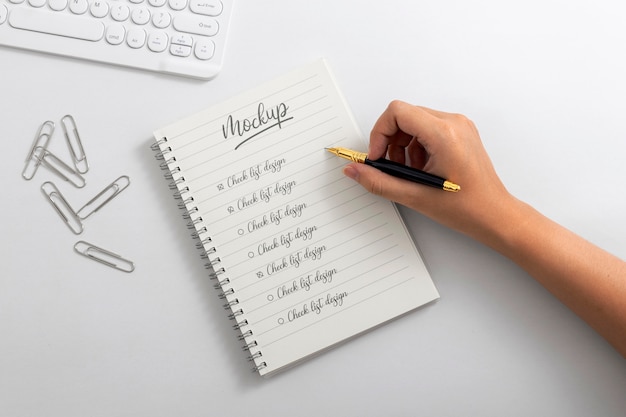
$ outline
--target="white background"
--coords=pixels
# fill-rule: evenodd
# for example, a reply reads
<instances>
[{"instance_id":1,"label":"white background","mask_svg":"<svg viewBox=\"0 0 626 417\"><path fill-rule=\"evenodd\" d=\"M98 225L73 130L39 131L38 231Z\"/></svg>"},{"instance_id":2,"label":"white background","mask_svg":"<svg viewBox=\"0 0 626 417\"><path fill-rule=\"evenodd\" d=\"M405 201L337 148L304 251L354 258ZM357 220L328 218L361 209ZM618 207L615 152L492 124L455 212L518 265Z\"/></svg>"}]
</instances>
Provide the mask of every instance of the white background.
<instances>
[{"instance_id":1,"label":"white background","mask_svg":"<svg viewBox=\"0 0 626 417\"><path fill-rule=\"evenodd\" d=\"M626 139L626 45L625 8L620 1L529 0L521 2L441 0L435 1L239 1L235 4L225 66L216 80L202 82L4 48L0 50L0 140L3 148L0 271L0 415L10 417L39 416L223 416L227 415L368 416L623 416L626 411L626 361L587 326L515 265L488 249L409 210L401 211L422 250L442 300L274 377L266 380L252 373L224 311L149 147L153 130L320 57L326 57L365 135L392 98L467 115L476 123L497 170L512 193L579 234L625 259L626 255L626 198L624 194ZM79 206L120 175L129 175L132 185L106 207L85 221L85 232L79 237L72 235L38 190L43 181L55 178L42 169L30 183L21 178L23 162L38 126L47 119L57 122L68 112L76 118L91 166L85 190L59 185L72 205ZM77 256L71 247L80 238L132 258L137 269L129 275ZM50 150L66 155L60 130L51 141Z\"/></svg>"}]
</instances>

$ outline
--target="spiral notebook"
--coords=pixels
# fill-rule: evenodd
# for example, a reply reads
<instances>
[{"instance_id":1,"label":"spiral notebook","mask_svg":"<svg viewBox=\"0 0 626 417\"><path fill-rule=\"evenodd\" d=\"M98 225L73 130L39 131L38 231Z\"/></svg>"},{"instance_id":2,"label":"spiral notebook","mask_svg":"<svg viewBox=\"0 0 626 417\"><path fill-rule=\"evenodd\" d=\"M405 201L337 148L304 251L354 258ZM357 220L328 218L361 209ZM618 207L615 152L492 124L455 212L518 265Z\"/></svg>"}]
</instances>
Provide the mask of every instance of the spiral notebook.
<instances>
[{"instance_id":1,"label":"spiral notebook","mask_svg":"<svg viewBox=\"0 0 626 417\"><path fill-rule=\"evenodd\" d=\"M324 147L339 146L364 150L367 146L324 60L320 60L154 132L158 154L181 206L185 210L210 268L210 276L216 279L229 314L256 370L262 375L267 376L400 316L438 298L438 293L418 251L394 204L371 194L341 173L345 161L326 152Z\"/></svg>"}]
</instances>

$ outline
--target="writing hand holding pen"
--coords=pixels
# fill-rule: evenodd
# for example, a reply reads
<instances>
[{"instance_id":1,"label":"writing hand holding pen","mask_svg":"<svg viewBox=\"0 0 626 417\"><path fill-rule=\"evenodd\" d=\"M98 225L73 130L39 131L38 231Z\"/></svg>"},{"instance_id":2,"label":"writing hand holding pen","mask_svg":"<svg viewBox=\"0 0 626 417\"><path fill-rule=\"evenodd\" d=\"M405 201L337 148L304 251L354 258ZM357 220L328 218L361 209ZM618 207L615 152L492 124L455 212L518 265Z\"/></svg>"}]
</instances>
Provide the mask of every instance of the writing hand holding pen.
<instances>
[{"instance_id":1,"label":"writing hand holding pen","mask_svg":"<svg viewBox=\"0 0 626 417\"><path fill-rule=\"evenodd\" d=\"M463 190L455 194L386 174L380 170L362 163L350 163L344 169L344 174L356 181L369 191L413 209L494 249L515 262L595 329L626 358L626 262L595 246L549 219L509 193L497 175L474 124L464 116L411 105L400 101L393 101L375 123L371 132L368 159L375 160L383 157L461 184Z\"/></svg>"},{"instance_id":2,"label":"writing hand holding pen","mask_svg":"<svg viewBox=\"0 0 626 417\"><path fill-rule=\"evenodd\" d=\"M500 211L497 206L508 202L511 197L499 179L487 154L483 147L477 131L472 122L463 116L441 112L396 101L391 103L375 124L371 132L368 159L373 160L384 158L415 168L448 180L462 187L459 193L450 193L393 177L363 164L349 164L343 169L346 175L356 180L369 191L418 211L455 230L466 233L493 217Z\"/></svg>"}]
</instances>

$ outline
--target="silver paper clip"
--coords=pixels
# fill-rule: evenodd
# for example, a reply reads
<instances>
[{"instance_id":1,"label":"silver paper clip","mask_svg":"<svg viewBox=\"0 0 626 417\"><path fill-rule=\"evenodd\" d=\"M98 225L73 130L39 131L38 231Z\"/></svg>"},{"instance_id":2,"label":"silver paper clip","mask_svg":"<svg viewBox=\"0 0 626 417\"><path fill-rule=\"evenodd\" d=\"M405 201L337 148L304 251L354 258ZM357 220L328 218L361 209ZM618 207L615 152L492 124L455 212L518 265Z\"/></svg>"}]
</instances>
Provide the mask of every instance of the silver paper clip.
<instances>
[{"instance_id":1,"label":"silver paper clip","mask_svg":"<svg viewBox=\"0 0 626 417\"><path fill-rule=\"evenodd\" d=\"M73 169L50 151L41 147L36 147L34 153L34 157L42 164L55 173L64 180L71 183L73 185L78 188L82 188L86 185L86 181L80 173Z\"/></svg>"},{"instance_id":2,"label":"silver paper clip","mask_svg":"<svg viewBox=\"0 0 626 417\"><path fill-rule=\"evenodd\" d=\"M61 117L61 122L68 147L72 156L74 166L79 173L84 174L88 171L89 167L86 156L78 130L76 124L75 119L69 114Z\"/></svg>"},{"instance_id":3,"label":"silver paper clip","mask_svg":"<svg viewBox=\"0 0 626 417\"><path fill-rule=\"evenodd\" d=\"M114 253L91 244L84 241L79 241L74 246L74 250L79 254L93 260L118 270L129 273L134 270L134 263Z\"/></svg>"},{"instance_id":4,"label":"silver paper clip","mask_svg":"<svg viewBox=\"0 0 626 417\"><path fill-rule=\"evenodd\" d=\"M124 175L116 179L116 180L106 187L92 199L88 202L80 209L77 212L78 217L83 220L93 213L97 211L120 193L130 184L130 180L128 176Z\"/></svg>"},{"instance_id":5,"label":"silver paper clip","mask_svg":"<svg viewBox=\"0 0 626 417\"><path fill-rule=\"evenodd\" d=\"M54 131L55 125L53 121L47 121L42 124L37 133L31 148L26 159L26 163L22 175L25 180L31 180L34 176L41 162L41 160L35 156L35 151L37 148L46 149Z\"/></svg>"},{"instance_id":6,"label":"silver paper clip","mask_svg":"<svg viewBox=\"0 0 626 417\"><path fill-rule=\"evenodd\" d=\"M55 185L51 182L46 182L42 184L41 189L47 199L52 205L56 211L73 233L78 234L82 233L83 229L83 225L81 220Z\"/></svg>"}]
</instances>

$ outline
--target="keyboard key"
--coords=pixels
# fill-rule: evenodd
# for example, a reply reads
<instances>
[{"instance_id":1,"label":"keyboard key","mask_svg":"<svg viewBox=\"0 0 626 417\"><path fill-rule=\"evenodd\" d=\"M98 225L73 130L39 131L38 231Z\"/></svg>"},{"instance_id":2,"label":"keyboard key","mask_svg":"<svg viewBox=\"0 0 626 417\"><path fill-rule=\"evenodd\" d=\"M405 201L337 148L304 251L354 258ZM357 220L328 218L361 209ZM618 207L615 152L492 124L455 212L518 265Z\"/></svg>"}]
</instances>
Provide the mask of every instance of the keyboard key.
<instances>
[{"instance_id":1,"label":"keyboard key","mask_svg":"<svg viewBox=\"0 0 626 417\"><path fill-rule=\"evenodd\" d=\"M171 9L172 8L174 10L179 11L184 9L187 5L187 0L168 0L168 3Z\"/></svg>"},{"instance_id":2,"label":"keyboard key","mask_svg":"<svg viewBox=\"0 0 626 417\"><path fill-rule=\"evenodd\" d=\"M83 14L87 11L89 6L87 0L70 0L69 7L71 12L75 14Z\"/></svg>"},{"instance_id":3,"label":"keyboard key","mask_svg":"<svg viewBox=\"0 0 626 417\"><path fill-rule=\"evenodd\" d=\"M147 24L150 20L150 14L149 10L145 7L141 7L134 9L131 14L131 18L134 23L138 25L143 25Z\"/></svg>"},{"instance_id":4,"label":"keyboard key","mask_svg":"<svg viewBox=\"0 0 626 417\"><path fill-rule=\"evenodd\" d=\"M176 33L172 38L171 43L174 44L179 45L192 46L193 44L193 40L192 36L186 34Z\"/></svg>"},{"instance_id":5,"label":"keyboard key","mask_svg":"<svg viewBox=\"0 0 626 417\"><path fill-rule=\"evenodd\" d=\"M153 16L152 22L154 26L160 29L164 29L170 26L171 22L171 16L169 13L165 12L156 12Z\"/></svg>"},{"instance_id":6,"label":"keyboard key","mask_svg":"<svg viewBox=\"0 0 626 417\"><path fill-rule=\"evenodd\" d=\"M104 26L101 22L78 16L73 16L68 14L54 13L39 9L14 8L9 17L9 24L15 28L44 33L90 41L97 41L103 38L104 32Z\"/></svg>"},{"instance_id":7,"label":"keyboard key","mask_svg":"<svg viewBox=\"0 0 626 417\"><path fill-rule=\"evenodd\" d=\"M219 0L190 0L190 8L192 12L199 14L210 16L217 16L221 14L223 9L223 3Z\"/></svg>"},{"instance_id":8,"label":"keyboard key","mask_svg":"<svg viewBox=\"0 0 626 417\"><path fill-rule=\"evenodd\" d=\"M40 8L38 7L42 7L46 5L46 0L28 0L28 4L33 7Z\"/></svg>"},{"instance_id":9,"label":"keyboard key","mask_svg":"<svg viewBox=\"0 0 626 417\"><path fill-rule=\"evenodd\" d=\"M149 49L154 52L162 52L166 50L168 45L168 37L166 33L161 31L152 32L148 37L148 41L147 44Z\"/></svg>"},{"instance_id":10,"label":"keyboard key","mask_svg":"<svg viewBox=\"0 0 626 417\"><path fill-rule=\"evenodd\" d=\"M198 39L195 46L194 51L196 57L201 60L207 60L212 58L214 54L215 49L215 45L213 41L209 39Z\"/></svg>"},{"instance_id":11,"label":"keyboard key","mask_svg":"<svg viewBox=\"0 0 626 417\"><path fill-rule=\"evenodd\" d=\"M90 11L91 15L97 18L103 18L107 16L109 11L109 4L104 1L97 0L90 4Z\"/></svg>"},{"instance_id":12,"label":"keyboard key","mask_svg":"<svg viewBox=\"0 0 626 417\"><path fill-rule=\"evenodd\" d=\"M146 41L146 32L142 29L132 29L128 31L127 40L127 44L132 48L136 49L140 48L144 46Z\"/></svg>"},{"instance_id":13,"label":"keyboard key","mask_svg":"<svg viewBox=\"0 0 626 417\"><path fill-rule=\"evenodd\" d=\"M179 31L187 33L209 36L213 36L217 34L219 29L217 21L214 19L198 15L179 15L174 18L174 28Z\"/></svg>"},{"instance_id":14,"label":"keyboard key","mask_svg":"<svg viewBox=\"0 0 626 417\"><path fill-rule=\"evenodd\" d=\"M111 7L111 17L115 20L119 22L123 22L123 21L127 20L130 15L130 11L129 7L124 4L117 2Z\"/></svg>"},{"instance_id":15,"label":"keyboard key","mask_svg":"<svg viewBox=\"0 0 626 417\"><path fill-rule=\"evenodd\" d=\"M0 4L0 24L2 24L6 21L8 13L8 10L4 4Z\"/></svg>"},{"instance_id":16,"label":"keyboard key","mask_svg":"<svg viewBox=\"0 0 626 417\"><path fill-rule=\"evenodd\" d=\"M64 10L67 6L67 0L48 0L48 4L51 9L55 11L60 11Z\"/></svg>"},{"instance_id":17,"label":"keyboard key","mask_svg":"<svg viewBox=\"0 0 626 417\"><path fill-rule=\"evenodd\" d=\"M175 56L182 57L186 57L190 56L192 48L189 46L172 44L170 47L170 53Z\"/></svg>"},{"instance_id":18,"label":"keyboard key","mask_svg":"<svg viewBox=\"0 0 626 417\"><path fill-rule=\"evenodd\" d=\"M109 44L114 45L120 45L124 41L125 35L125 31L124 27L120 24L114 24L107 27L106 34L106 39Z\"/></svg>"}]
</instances>

